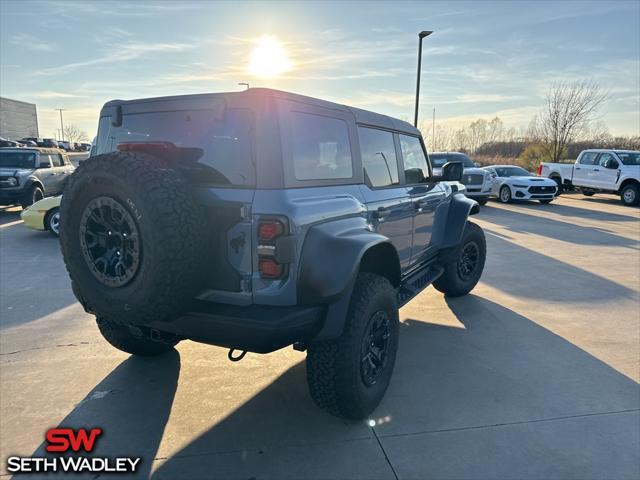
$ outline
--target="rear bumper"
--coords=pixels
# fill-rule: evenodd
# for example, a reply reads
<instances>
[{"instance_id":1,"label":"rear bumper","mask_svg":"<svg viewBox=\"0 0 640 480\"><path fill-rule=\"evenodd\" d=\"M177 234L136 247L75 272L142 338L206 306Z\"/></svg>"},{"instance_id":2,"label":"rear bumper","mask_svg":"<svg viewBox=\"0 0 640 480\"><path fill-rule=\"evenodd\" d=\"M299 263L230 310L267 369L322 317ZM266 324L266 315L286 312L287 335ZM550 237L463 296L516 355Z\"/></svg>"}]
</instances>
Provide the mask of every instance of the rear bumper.
<instances>
[{"instance_id":1,"label":"rear bumper","mask_svg":"<svg viewBox=\"0 0 640 480\"><path fill-rule=\"evenodd\" d=\"M268 353L298 342L305 342L313 338L322 325L325 315L325 308L317 306L276 307L260 305L243 306L225 305L217 303L198 301L190 312L171 322L153 322L148 327L175 334L190 340L223 347L259 353Z\"/></svg>"}]
</instances>

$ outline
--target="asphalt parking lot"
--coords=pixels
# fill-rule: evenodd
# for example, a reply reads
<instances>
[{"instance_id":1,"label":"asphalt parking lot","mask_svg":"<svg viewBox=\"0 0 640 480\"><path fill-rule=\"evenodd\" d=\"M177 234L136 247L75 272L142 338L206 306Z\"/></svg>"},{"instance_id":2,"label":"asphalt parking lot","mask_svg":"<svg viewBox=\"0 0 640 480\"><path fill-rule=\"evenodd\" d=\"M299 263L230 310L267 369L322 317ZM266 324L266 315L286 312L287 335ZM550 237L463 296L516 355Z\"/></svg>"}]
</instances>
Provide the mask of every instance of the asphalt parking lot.
<instances>
[{"instance_id":1,"label":"asphalt parking lot","mask_svg":"<svg viewBox=\"0 0 640 480\"><path fill-rule=\"evenodd\" d=\"M491 201L476 218L487 234L488 256L484 277L471 296L449 300L430 287L401 311L402 324L399 356L388 394L369 422L350 423L327 415L312 405L305 382L304 354L288 348L265 356L249 354L240 363L230 363L223 349L183 341L173 353L154 359L135 359L110 347L100 336L92 318L83 311L72 294L56 240L47 233L30 231L20 224L19 208L0 212L0 388L2 472L5 476L7 455L29 456L42 452L45 429L59 425L103 428L105 433L99 445L100 456L143 456L141 476L157 478L289 478L384 479L461 478L640 478L640 209L623 207L615 197L566 195L546 207L538 204L501 205Z\"/></svg>"}]
</instances>

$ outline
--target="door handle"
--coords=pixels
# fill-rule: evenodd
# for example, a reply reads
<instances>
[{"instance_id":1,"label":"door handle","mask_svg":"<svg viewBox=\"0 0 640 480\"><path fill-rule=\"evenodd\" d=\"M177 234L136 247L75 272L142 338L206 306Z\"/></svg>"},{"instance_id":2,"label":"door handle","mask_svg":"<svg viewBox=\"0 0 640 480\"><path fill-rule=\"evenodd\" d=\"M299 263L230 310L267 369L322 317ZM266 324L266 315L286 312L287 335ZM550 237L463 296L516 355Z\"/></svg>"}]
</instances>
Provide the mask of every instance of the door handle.
<instances>
[{"instance_id":1,"label":"door handle","mask_svg":"<svg viewBox=\"0 0 640 480\"><path fill-rule=\"evenodd\" d=\"M382 219L390 213L389 209L385 207L380 207L375 211L373 213L373 217L377 219Z\"/></svg>"}]
</instances>

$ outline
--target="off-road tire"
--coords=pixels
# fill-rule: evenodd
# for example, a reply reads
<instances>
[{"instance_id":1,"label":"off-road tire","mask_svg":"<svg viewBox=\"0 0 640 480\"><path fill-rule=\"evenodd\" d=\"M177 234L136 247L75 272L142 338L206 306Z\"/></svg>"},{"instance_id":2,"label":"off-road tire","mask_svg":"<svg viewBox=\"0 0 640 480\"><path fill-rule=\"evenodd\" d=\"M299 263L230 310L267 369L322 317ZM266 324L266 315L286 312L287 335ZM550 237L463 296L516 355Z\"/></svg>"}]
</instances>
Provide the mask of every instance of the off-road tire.
<instances>
[{"instance_id":1,"label":"off-road tire","mask_svg":"<svg viewBox=\"0 0 640 480\"><path fill-rule=\"evenodd\" d=\"M42 189L36 185L32 185L29 189L25 195L21 204L22 208L24 209L32 205L36 202L44 198L44 193Z\"/></svg>"},{"instance_id":2,"label":"off-road tire","mask_svg":"<svg viewBox=\"0 0 640 480\"><path fill-rule=\"evenodd\" d=\"M378 405L386 391L392 374L398 346L399 322L396 291L387 278L375 274L363 272L358 275L352 296L343 332L341 338L313 343L309 346L306 360L307 380L312 399L320 408L336 416L356 420L366 418ZM389 342L387 348L386 361L376 382L370 386L365 383L362 362L363 341L369 331L370 325L379 311L389 316Z\"/></svg>"},{"instance_id":3,"label":"off-road tire","mask_svg":"<svg viewBox=\"0 0 640 480\"><path fill-rule=\"evenodd\" d=\"M59 208L55 208L48 211L44 219L44 226L53 236L58 237L59 235ZM56 214L58 220L57 231L55 224Z\"/></svg>"},{"instance_id":4,"label":"off-road tire","mask_svg":"<svg viewBox=\"0 0 640 480\"><path fill-rule=\"evenodd\" d=\"M86 311L111 319L120 324L143 324L155 320L161 321L174 318L187 309L202 283L202 253L204 249L204 217L180 173L164 160L142 152L115 152L91 157L80 164L68 181L60 206L60 241L65 264L70 276L74 293ZM140 252L137 269L128 283L115 287L100 281L82 249L81 224L85 209L99 197L115 200L129 215L138 232Z\"/></svg>"},{"instance_id":5,"label":"off-road tire","mask_svg":"<svg viewBox=\"0 0 640 480\"><path fill-rule=\"evenodd\" d=\"M511 203L513 199L511 191L509 186L505 185L500 188L498 197L501 203Z\"/></svg>"},{"instance_id":6,"label":"off-road tire","mask_svg":"<svg viewBox=\"0 0 640 480\"><path fill-rule=\"evenodd\" d=\"M436 289L450 297L456 297L468 294L477 284L482 274L486 257L486 242L483 230L477 225L471 222L467 222L463 237L459 245L446 254L447 261L443 266L445 271L433 284ZM475 268L468 276L462 274L460 265L464 253L470 244L474 244L478 254L477 261Z\"/></svg>"},{"instance_id":7,"label":"off-road tire","mask_svg":"<svg viewBox=\"0 0 640 480\"><path fill-rule=\"evenodd\" d=\"M141 335L139 329L125 325L121 325L105 319L101 317L97 317L96 322L100 332L107 342L117 349L130 354L142 356L153 356L161 354L170 350L178 343L179 339L152 340Z\"/></svg>"},{"instance_id":8,"label":"off-road tire","mask_svg":"<svg viewBox=\"0 0 640 480\"><path fill-rule=\"evenodd\" d=\"M633 184L629 184L624 186L620 192L620 195L622 203L627 206L632 206L640 204L640 191L637 185Z\"/></svg>"}]
</instances>

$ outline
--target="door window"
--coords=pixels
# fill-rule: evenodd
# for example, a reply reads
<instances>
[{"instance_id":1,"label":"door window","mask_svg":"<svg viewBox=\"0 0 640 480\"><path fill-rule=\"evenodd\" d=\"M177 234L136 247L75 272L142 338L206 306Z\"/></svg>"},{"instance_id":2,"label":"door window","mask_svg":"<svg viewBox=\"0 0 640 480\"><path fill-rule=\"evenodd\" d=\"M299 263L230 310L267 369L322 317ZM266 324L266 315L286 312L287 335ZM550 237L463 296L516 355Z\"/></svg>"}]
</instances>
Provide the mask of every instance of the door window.
<instances>
[{"instance_id":1,"label":"door window","mask_svg":"<svg viewBox=\"0 0 640 480\"><path fill-rule=\"evenodd\" d=\"M596 158L598 154L595 152L585 152L580 158L579 163L582 165L594 165L595 163Z\"/></svg>"},{"instance_id":2,"label":"door window","mask_svg":"<svg viewBox=\"0 0 640 480\"><path fill-rule=\"evenodd\" d=\"M607 168L607 162L612 161L610 162L615 162L616 167L610 167L613 168L617 168L617 162L612 154L608 153L604 153L602 154L601 154L598 160L598 164L599 166Z\"/></svg>"},{"instance_id":3,"label":"door window","mask_svg":"<svg viewBox=\"0 0 640 480\"><path fill-rule=\"evenodd\" d=\"M351 151L347 123L341 119L299 112L292 112L292 154L295 179L300 180L313 180L346 179L352 178L353 174Z\"/></svg>"},{"instance_id":4,"label":"door window","mask_svg":"<svg viewBox=\"0 0 640 480\"><path fill-rule=\"evenodd\" d=\"M391 132L363 127L358 128L363 166L367 183L372 187L384 187L399 184L398 168L393 135Z\"/></svg>"},{"instance_id":5,"label":"door window","mask_svg":"<svg viewBox=\"0 0 640 480\"><path fill-rule=\"evenodd\" d=\"M64 161L63 160L62 155L58 154L52 154L51 157L53 164L54 167L59 167L64 165Z\"/></svg>"},{"instance_id":6,"label":"door window","mask_svg":"<svg viewBox=\"0 0 640 480\"><path fill-rule=\"evenodd\" d=\"M46 164L50 166L51 164L51 162L50 155L44 154L40 154L39 157L39 163L38 165L39 167Z\"/></svg>"},{"instance_id":7,"label":"door window","mask_svg":"<svg viewBox=\"0 0 640 480\"><path fill-rule=\"evenodd\" d=\"M419 138L406 135L399 135L401 148L404 164L404 170L407 184L418 183L429 177L429 171L426 157Z\"/></svg>"}]
</instances>

